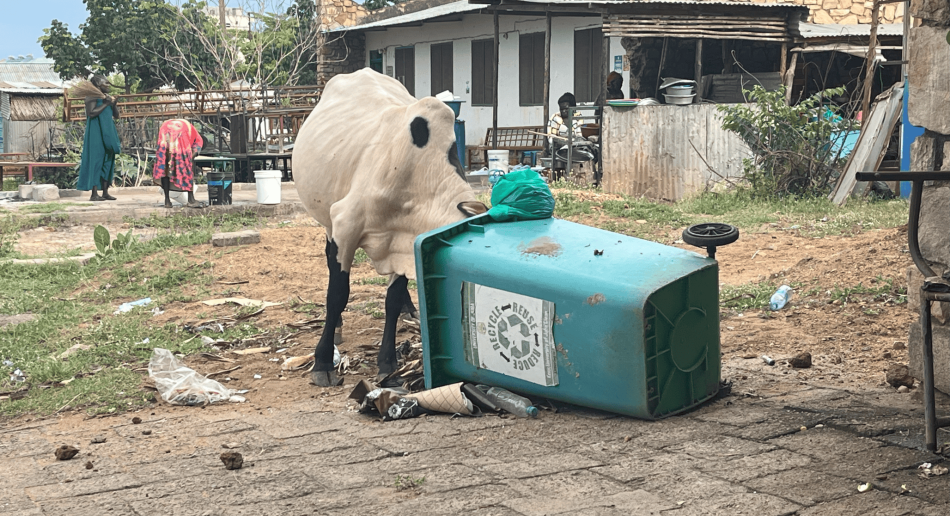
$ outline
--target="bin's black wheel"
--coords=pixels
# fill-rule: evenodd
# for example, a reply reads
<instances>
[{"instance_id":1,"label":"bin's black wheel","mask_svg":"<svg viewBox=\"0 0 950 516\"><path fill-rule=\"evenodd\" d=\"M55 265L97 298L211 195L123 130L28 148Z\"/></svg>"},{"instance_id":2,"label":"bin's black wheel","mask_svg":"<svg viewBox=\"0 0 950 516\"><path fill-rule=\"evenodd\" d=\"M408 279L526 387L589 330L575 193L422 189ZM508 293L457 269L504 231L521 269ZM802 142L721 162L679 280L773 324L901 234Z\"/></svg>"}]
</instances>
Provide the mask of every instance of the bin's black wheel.
<instances>
[{"instance_id":1,"label":"bin's black wheel","mask_svg":"<svg viewBox=\"0 0 950 516\"><path fill-rule=\"evenodd\" d=\"M731 225L720 223L702 223L690 226L683 231L682 237L684 242L697 247L717 246L722 246L730 244L736 241L739 237L739 229Z\"/></svg>"}]
</instances>

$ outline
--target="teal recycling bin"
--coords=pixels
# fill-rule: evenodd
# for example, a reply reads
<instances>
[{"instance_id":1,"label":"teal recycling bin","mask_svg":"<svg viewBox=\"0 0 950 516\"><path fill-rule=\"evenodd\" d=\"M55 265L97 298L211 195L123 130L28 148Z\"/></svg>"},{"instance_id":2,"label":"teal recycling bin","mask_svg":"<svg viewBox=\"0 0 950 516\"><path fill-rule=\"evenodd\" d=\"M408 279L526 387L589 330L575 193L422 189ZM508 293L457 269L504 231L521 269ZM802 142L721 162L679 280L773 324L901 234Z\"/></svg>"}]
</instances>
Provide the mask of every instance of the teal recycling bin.
<instances>
[{"instance_id":1,"label":"teal recycling bin","mask_svg":"<svg viewBox=\"0 0 950 516\"><path fill-rule=\"evenodd\" d=\"M427 389L460 381L474 382L503 387L532 397L556 400L645 419L655 419L685 411L716 395L720 384L720 351L717 261L696 253L557 219L499 223L484 215L419 235L415 248L426 385Z\"/></svg>"}]
</instances>

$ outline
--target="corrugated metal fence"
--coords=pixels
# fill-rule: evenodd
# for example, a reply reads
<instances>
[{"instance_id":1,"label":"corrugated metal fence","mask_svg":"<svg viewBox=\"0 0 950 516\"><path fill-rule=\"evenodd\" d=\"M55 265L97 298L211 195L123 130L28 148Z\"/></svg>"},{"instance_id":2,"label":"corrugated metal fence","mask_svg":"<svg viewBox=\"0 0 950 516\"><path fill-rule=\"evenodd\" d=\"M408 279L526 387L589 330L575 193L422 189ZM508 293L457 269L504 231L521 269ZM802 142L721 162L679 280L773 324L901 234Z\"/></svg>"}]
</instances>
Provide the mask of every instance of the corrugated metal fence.
<instances>
[{"instance_id":1,"label":"corrugated metal fence","mask_svg":"<svg viewBox=\"0 0 950 516\"><path fill-rule=\"evenodd\" d=\"M742 159L752 155L751 149L735 134L721 129L721 116L713 104L699 104L684 106L663 105L628 108L606 107L604 121L603 188L608 192L655 199L676 201L692 193L702 191L707 185L726 177L740 177L742 173Z\"/></svg>"}]
</instances>

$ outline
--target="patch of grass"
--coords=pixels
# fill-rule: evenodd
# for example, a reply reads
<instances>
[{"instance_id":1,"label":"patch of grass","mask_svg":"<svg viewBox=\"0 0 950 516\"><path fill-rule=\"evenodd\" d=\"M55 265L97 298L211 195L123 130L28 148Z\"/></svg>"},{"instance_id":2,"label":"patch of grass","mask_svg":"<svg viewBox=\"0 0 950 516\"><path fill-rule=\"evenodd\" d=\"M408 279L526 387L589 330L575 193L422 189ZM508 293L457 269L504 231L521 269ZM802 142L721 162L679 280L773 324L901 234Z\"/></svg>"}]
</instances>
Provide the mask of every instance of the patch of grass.
<instances>
[{"instance_id":1,"label":"patch of grass","mask_svg":"<svg viewBox=\"0 0 950 516\"><path fill-rule=\"evenodd\" d=\"M70 206L82 206L78 203L64 202L51 202L46 203L27 205L20 207L17 211L21 213L51 213L61 211Z\"/></svg>"},{"instance_id":2,"label":"patch of grass","mask_svg":"<svg viewBox=\"0 0 950 516\"><path fill-rule=\"evenodd\" d=\"M354 305L348 310L357 311L370 316L375 319L385 319L385 313L383 310L384 306L380 303L375 301L370 301Z\"/></svg>"},{"instance_id":3,"label":"patch of grass","mask_svg":"<svg viewBox=\"0 0 950 516\"><path fill-rule=\"evenodd\" d=\"M375 277L363 278L359 280L359 284L364 285L388 285L389 278L385 276L377 276Z\"/></svg>"},{"instance_id":4,"label":"patch of grass","mask_svg":"<svg viewBox=\"0 0 950 516\"><path fill-rule=\"evenodd\" d=\"M0 190L5 191L14 191L18 189L19 182L18 182L17 178L4 178L1 186L0 184Z\"/></svg>"},{"instance_id":5,"label":"patch of grass","mask_svg":"<svg viewBox=\"0 0 950 516\"><path fill-rule=\"evenodd\" d=\"M740 312L746 310L763 310L768 309L771 297L780 286L772 282L758 282L735 286L725 286L720 289L720 305Z\"/></svg>"},{"instance_id":6,"label":"patch of grass","mask_svg":"<svg viewBox=\"0 0 950 516\"><path fill-rule=\"evenodd\" d=\"M11 361L12 366L0 366L0 391L28 390L24 398L0 403L0 416L14 416L29 413L47 415L67 408L82 408L91 413L122 411L149 403L153 394L140 388L144 370L155 346L186 354L202 350L202 342L173 324L159 325L152 323L152 308L186 296L184 288L198 288L198 295L205 295L203 288L213 280L208 273L209 262L183 262L176 249L208 242L211 231L200 229L180 233L162 232L154 239L123 249L104 260L94 260L84 267L77 264L34 265L24 266L0 261L0 314L34 314L39 317L31 322L0 328L0 358ZM243 324L215 337L232 340L258 334L262 331L250 324ZM151 296L153 303L122 314L112 315L119 303ZM26 382L11 382L9 373L18 368L26 375ZM65 359L59 356L73 346L82 346Z\"/></svg>"},{"instance_id":7,"label":"patch of grass","mask_svg":"<svg viewBox=\"0 0 950 516\"><path fill-rule=\"evenodd\" d=\"M354 265L358 265L369 262L370 260L368 256L365 251L361 247L355 251L353 262Z\"/></svg>"},{"instance_id":8,"label":"patch of grass","mask_svg":"<svg viewBox=\"0 0 950 516\"><path fill-rule=\"evenodd\" d=\"M426 479L425 476L416 478L410 475L396 475L396 478L394 482L395 488L399 491L418 488L424 484Z\"/></svg>"},{"instance_id":9,"label":"patch of grass","mask_svg":"<svg viewBox=\"0 0 950 516\"><path fill-rule=\"evenodd\" d=\"M866 286L862 283L849 287L840 287L836 284L829 292L832 301L839 301L846 303L862 300L867 300L889 302L896 304L902 304L907 302L907 291L906 287L895 287L892 278L884 278L879 275L874 281L878 286Z\"/></svg>"},{"instance_id":10,"label":"patch of grass","mask_svg":"<svg viewBox=\"0 0 950 516\"><path fill-rule=\"evenodd\" d=\"M162 216L152 213L148 218L136 219L126 217L123 221L135 228L149 228L164 229L177 232L194 231L232 231L247 227L255 227L263 225L266 221L255 212L250 210L239 212L230 212L219 214L195 215L187 216L178 212L171 216Z\"/></svg>"}]
</instances>

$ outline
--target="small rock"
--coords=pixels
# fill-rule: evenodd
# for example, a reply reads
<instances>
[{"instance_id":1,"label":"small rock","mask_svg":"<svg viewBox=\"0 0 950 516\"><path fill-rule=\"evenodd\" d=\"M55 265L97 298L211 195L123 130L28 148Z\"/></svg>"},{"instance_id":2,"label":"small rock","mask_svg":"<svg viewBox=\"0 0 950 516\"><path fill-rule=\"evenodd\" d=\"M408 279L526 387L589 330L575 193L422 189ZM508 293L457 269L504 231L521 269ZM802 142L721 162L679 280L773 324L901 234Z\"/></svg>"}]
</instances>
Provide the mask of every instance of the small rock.
<instances>
[{"instance_id":1,"label":"small rock","mask_svg":"<svg viewBox=\"0 0 950 516\"><path fill-rule=\"evenodd\" d=\"M882 354L882 358L887 359L888 359L892 358L892 354L889 352L885 352Z\"/></svg>"},{"instance_id":2,"label":"small rock","mask_svg":"<svg viewBox=\"0 0 950 516\"><path fill-rule=\"evenodd\" d=\"M142 434L147 436L152 434L152 431L150 430L146 430L142 432Z\"/></svg>"},{"instance_id":3,"label":"small rock","mask_svg":"<svg viewBox=\"0 0 950 516\"><path fill-rule=\"evenodd\" d=\"M906 345L904 342L900 341L895 341L893 345L893 349L896 350L902 350L906 349Z\"/></svg>"},{"instance_id":4,"label":"small rock","mask_svg":"<svg viewBox=\"0 0 950 516\"><path fill-rule=\"evenodd\" d=\"M901 385L897 390L899 393L905 393L909 392L910 389L905 385Z\"/></svg>"},{"instance_id":5,"label":"small rock","mask_svg":"<svg viewBox=\"0 0 950 516\"><path fill-rule=\"evenodd\" d=\"M59 189L56 185L34 185L32 196L33 200L37 202L46 202L58 200L60 198Z\"/></svg>"},{"instance_id":6,"label":"small rock","mask_svg":"<svg viewBox=\"0 0 950 516\"><path fill-rule=\"evenodd\" d=\"M871 347L867 346L863 347L862 346L861 351L865 352L870 351L871 351Z\"/></svg>"},{"instance_id":7,"label":"small rock","mask_svg":"<svg viewBox=\"0 0 950 516\"><path fill-rule=\"evenodd\" d=\"M89 470L93 469L94 466L92 462L91 461L87 461L85 465L85 469Z\"/></svg>"},{"instance_id":8,"label":"small rock","mask_svg":"<svg viewBox=\"0 0 950 516\"><path fill-rule=\"evenodd\" d=\"M888 475L884 474L879 474L876 476L876 480L883 481L887 480L888 479Z\"/></svg>"},{"instance_id":9,"label":"small rock","mask_svg":"<svg viewBox=\"0 0 950 516\"><path fill-rule=\"evenodd\" d=\"M72 446L67 445L63 445L56 449L54 453L58 461L59 460L70 460L78 454L79 450Z\"/></svg>"},{"instance_id":10,"label":"small rock","mask_svg":"<svg viewBox=\"0 0 950 516\"><path fill-rule=\"evenodd\" d=\"M239 452L228 451L230 452L225 452L220 455L220 459L224 463L226 470L233 470L240 469L243 465L243 457Z\"/></svg>"},{"instance_id":11,"label":"small rock","mask_svg":"<svg viewBox=\"0 0 950 516\"><path fill-rule=\"evenodd\" d=\"M910 374L908 366L894 363L888 366L885 377L886 382L893 387L898 388L901 386L913 387L915 379Z\"/></svg>"},{"instance_id":12,"label":"small rock","mask_svg":"<svg viewBox=\"0 0 950 516\"><path fill-rule=\"evenodd\" d=\"M810 368L812 365L812 358L809 352L802 352L797 355L789 360L789 364L794 368Z\"/></svg>"},{"instance_id":13,"label":"small rock","mask_svg":"<svg viewBox=\"0 0 950 516\"><path fill-rule=\"evenodd\" d=\"M98 436L93 437L91 441L91 444L98 444L105 443L106 441L106 437L101 435L96 435Z\"/></svg>"},{"instance_id":14,"label":"small rock","mask_svg":"<svg viewBox=\"0 0 950 516\"><path fill-rule=\"evenodd\" d=\"M142 421L143 420L139 417L133 417L132 419L132 423L135 424L140 424Z\"/></svg>"},{"instance_id":15,"label":"small rock","mask_svg":"<svg viewBox=\"0 0 950 516\"><path fill-rule=\"evenodd\" d=\"M236 442L232 442L230 443L226 443L222 444L222 447L226 449L233 449L241 447L241 444L240 444Z\"/></svg>"}]
</instances>

